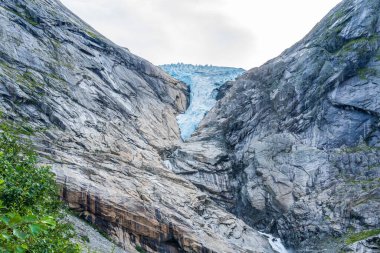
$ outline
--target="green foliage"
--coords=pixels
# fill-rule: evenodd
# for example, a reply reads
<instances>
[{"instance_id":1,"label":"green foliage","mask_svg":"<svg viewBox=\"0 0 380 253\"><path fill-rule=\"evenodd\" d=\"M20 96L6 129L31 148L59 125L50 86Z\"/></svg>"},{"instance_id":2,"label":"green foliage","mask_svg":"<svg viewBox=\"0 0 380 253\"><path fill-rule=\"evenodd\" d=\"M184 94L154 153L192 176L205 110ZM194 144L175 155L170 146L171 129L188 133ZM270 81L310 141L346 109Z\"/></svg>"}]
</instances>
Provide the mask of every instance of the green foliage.
<instances>
[{"instance_id":1,"label":"green foliage","mask_svg":"<svg viewBox=\"0 0 380 253\"><path fill-rule=\"evenodd\" d=\"M2 121L0 124L0 252L5 253L18 252L49 253L47 252L68 253L75 253L80 252L80 247L70 241L75 235L71 226L65 223L61 222L62 214L62 204L59 200L58 195L58 190L55 181L54 174L50 172L49 168L37 166L37 157L30 144L26 139L18 136L24 136L32 134L32 130L24 126L16 126L11 123Z\"/></svg>"},{"instance_id":2,"label":"green foliage","mask_svg":"<svg viewBox=\"0 0 380 253\"><path fill-rule=\"evenodd\" d=\"M347 147L342 149L342 152L347 153L352 153L365 152L369 152L380 151L380 147L377 147L369 146L365 144L362 144L357 146L351 147Z\"/></svg>"},{"instance_id":3,"label":"green foliage","mask_svg":"<svg viewBox=\"0 0 380 253\"><path fill-rule=\"evenodd\" d=\"M375 47L376 48L378 37L377 35L373 35L375 36L357 38L347 41L337 53L342 59L347 59L348 54L355 54L359 57L363 57L370 56L372 55L372 51Z\"/></svg>"},{"instance_id":4,"label":"green foliage","mask_svg":"<svg viewBox=\"0 0 380 253\"><path fill-rule=\"evenodd\" d=\"M348 51L354 50L353 49L363 45L370 44L374 44L377 42L378 36L376 35L368 37L362 37L354 39L353 39L349 41L343 46L343 50Z\"/></svg>"},{"instance_id":5,"label":"green foliage","mask_svg":"<svg viewBox=\"0 0 380 253\"><path fill-rule=\"evenodd\" d=\"M380 184L380 178L370 178L372 179L362 180L349 180L346 182L353 184L367 184L376 183L378 185L379 182Z\"/></svg>"},{"instance_id":6,"label":"green foliage","mask_svg":"<svg viewBox=\"0 0 380 253\"><path fill-rule=\"evenodd\" d=\"M135 249L139 252L142 253L146 253L146 252L140 245L136 245Z\"/></svg>"},{"instance_id":7,"label":"green foliage","mask_svg":"<svg viewBox=\"0 0 380 253\"><path fill-rule=\"evenodd\" d=\"M20 73L20 70L16 69L11 66L6 62L0 61L0 73L9 77L15 80L18 84L28 88L31 90L34 90L38 88L42 88L44 87L43 80L38 80L41 79L37 77L34 72L30 70Z\"/></svg>"},{"instance_id":8,"label":"green foliage","mask_svg":"<svg viewBox=\"0 0 380 253\"><path fill-rule=\"evenodd\" d=\"M358 241L360 241L368 238L372 236L374 236L380 234L380 227L379 229L367 230L363 231L358 233L350 234L346 240L347 245L348 244L352 244Z\"/></svg>"},{"instance_id":9,"label":"green foliage","mask_svg":"<svg viewBox=\"0 0 380 253\"><path fill-rule=\"evenodd\" d=\"M96 39L97 37L98 36L94 33L90 31L86 31L86 34L90 36L92 38Z\"/></svg>"},{"instance_id":10,"label":"green foliage","mask_svg":"<svg viewBox=\"0 0 380 253\"><path fill-rule=\"evenodd\" d=\"M22 13L15 9L5 8L3 8L17 16L26 21L33 26L35 26L39 25L39 22L28 12L27 11Z\"/></svg>"},{"instance_id":11,"label":"green foliage","mask_svg":"<svg viewBox=\"0 0 380 253\"><path fill-rule=\"evenodd\" d=\"M360 79L367 79L369 75L370 76L376 76L377 74L377 73L376 69L370 68L362 68L358 70L358 72Z\"/></svg>"},{"instance_id":12,"label":"green foliage","mask_svg":"<svg viewBox=\"0 0 380 253\"><path fill-rule=\"evenodd\" d=\"M30 72L26 72L21 75L18 75L16 79L17 82L22 84L30 88L30 89L34 89L40 87L40 88L44 86L42 83L38 82L34 79L33 74Z\"/></svg>"}]
</instances>

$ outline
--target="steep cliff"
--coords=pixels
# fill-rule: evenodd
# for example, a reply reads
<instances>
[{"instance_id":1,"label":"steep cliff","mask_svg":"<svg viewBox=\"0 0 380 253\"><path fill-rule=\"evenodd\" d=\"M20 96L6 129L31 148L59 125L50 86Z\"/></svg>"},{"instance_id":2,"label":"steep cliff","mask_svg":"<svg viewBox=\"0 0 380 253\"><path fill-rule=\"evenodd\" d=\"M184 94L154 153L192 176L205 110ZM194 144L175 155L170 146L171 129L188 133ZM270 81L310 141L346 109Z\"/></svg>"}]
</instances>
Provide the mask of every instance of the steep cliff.
<instances>
[{"instance_id":1,"label":"steep cliff","mask_svg":"<svg viewBox=\"0 0 380 253\"><path fill-rule=\"evenodd\" d=\"M266 238L220 207L191 183L166 168L163 162L171 149L181 144L176 116L187 108L188 98L186 86L170 77L158 68L109 41L70 12L58 0L1 0L0 6L0 109L6 117L17 122L25 121L39 131L33 140L41 155L47 158L41 161L52 166L62 190L62 196L72 209L80 212L82 216L110 234L120 245L126 247L130 243L141 246L149 252L273 252Z\"/></svg>"},{"instance_id":2,"label":"steep cliff","mask_svg":"<svg viewBox=\"0 0 380 253\"><path fill-rule=\"evenodd\" d=\"M9 119L19 122L27 121L38 131L34 142L45 163L52 165L64 198L73 209L108 233L122 246L141 245L149 252L274 252L266 237L250 227L279 235L291 247L300 252L312 250L379 251L380 183L380 99L380 0L344 0L335 8L301 41L261 67L250 70L237 80L221 87L216 105L202 121L198 131L186 142L182 142L176 118L188 105L188 88L148 62L109 41L83 22L55 0L2 0L0 6L0 109Z\"/></svg>"},{"instance_id":3,"label":"steep cliff","mask_svg":"<svg viewBox=\"0 0 380 253\"><path fill-rule=\"evenodd\" d=\"M172 153L169 165L173 170L209 193L216 202L241 218L252 226L278 235L299 252L313 250L350 251L344 245L352 242L355 237L349 234L366 231L369 235L379 231L380 203L380 103L380 0L344 0L336 7L302 40L262 66L250 70L237 80L224 87L222 97L201 123L199 129L191 138ZM379 239L359 244L366 245L369 252L379 252Z\"/></svg>"}]
</instances>

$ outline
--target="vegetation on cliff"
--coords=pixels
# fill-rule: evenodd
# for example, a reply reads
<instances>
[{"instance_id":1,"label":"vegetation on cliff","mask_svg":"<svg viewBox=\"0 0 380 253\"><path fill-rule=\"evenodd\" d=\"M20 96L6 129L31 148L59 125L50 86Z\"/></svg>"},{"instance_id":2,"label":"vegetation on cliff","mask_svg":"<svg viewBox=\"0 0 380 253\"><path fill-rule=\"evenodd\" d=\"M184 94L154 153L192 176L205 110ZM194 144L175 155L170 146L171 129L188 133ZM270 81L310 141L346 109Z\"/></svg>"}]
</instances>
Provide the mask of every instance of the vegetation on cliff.
<instances>
[{"instance_id":1,"label":"vegetation on cliff","mask_svg":"<svg viewBox=\"0 0 380 253\"><path fill-rule=\"evenodd\" d=\"M37 155L26 138L18 137L30 135L31 131L26 127L21 127L4 121L0 122L0 252L36 252L40 253L49 252L57 252L73 253L80 252L80 247L70 240L76 235L70 225L60 221L63 215L62 210L62 204L59 200L58 195L58 190L55 181L54 174L50 172L49 168L37 165Z\"/></svg>"}]
</instances>

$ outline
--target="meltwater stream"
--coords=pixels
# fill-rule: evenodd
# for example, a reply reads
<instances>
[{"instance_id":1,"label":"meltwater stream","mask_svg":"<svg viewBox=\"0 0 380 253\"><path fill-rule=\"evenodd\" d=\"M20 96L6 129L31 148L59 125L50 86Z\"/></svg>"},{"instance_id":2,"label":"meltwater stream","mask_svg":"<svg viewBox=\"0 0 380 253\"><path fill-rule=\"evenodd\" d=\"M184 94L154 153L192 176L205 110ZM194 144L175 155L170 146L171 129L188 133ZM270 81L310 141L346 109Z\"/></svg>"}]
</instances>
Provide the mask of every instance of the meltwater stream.
<instances>
[{"instance_id":1,"label":"meltwater stream","mask_svg":"<svg viewBox=\"0 0 380 253\"><path fill-rule=\"evenodd\" d=\"M187 84L190 90L190 104L187 110L184 114L180 114L177 119L181 132L181 136L183 140L188 139L197 128L199 124L209 110L215 105L216 101L217 89L226 82L233 80L244 72L244 70L240 68L221 67L184 64L180 63L178 64L169 64L160 66L162 69L175 78ZM259 232L262 235L267 238L273 250L279 253L288 253L280 239L272 236L272 235Z\"/></svg>"},{"instance_id":2,"label":"meltwater stream","mask_svg":"<svg viewBox=\"0 0 380 253\"><path fill-rule=\"evenodd\" d=\"M199 124L207 112L215 105L217 92L216 89L226 82L234 79L242 73L244 72L244 69L239 68L221 67L184 64L178 63L180 64L169 64L160 66L162 69L175 78L187 84L190 89L190 104L186 112L178 116L177 119L181 132L181 136L183 140L188 139L197 128Z\"/></svg>"},{"instance_id":3,"label":"meltwater stream","mask_svg":"<svg viewBox=\"0 0 380 253\"><path fill-rule=\"evenodd\" d=\"M272 235L260 232L258 232L262 235L268 238L269 244L271 245L272 249L279 253L288 253L288 252L282 243L280 238L273 237Z\"/></svg>"}]
</instances>

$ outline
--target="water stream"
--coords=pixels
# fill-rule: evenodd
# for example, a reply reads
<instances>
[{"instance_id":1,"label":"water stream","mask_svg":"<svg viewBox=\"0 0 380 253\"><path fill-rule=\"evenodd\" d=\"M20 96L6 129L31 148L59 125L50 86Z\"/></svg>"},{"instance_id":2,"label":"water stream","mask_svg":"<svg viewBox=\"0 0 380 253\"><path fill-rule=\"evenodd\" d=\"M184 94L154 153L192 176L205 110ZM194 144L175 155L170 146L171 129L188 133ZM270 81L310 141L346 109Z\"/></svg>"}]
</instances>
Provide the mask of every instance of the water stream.
<instances>
[{"instance_id":1,"label":"water stream","mask_svg":"<svg viewBox=\"0 0 380 253\"><path fill-rule=\"evenodd\" d=\"M271 245L272 249L278 252L279 253L288 253L288 252L282 243L280 238L273 237L272 235L261 232L258 232L262 235L268 238L269 244Z\"/></svg>"}]
</instances>

